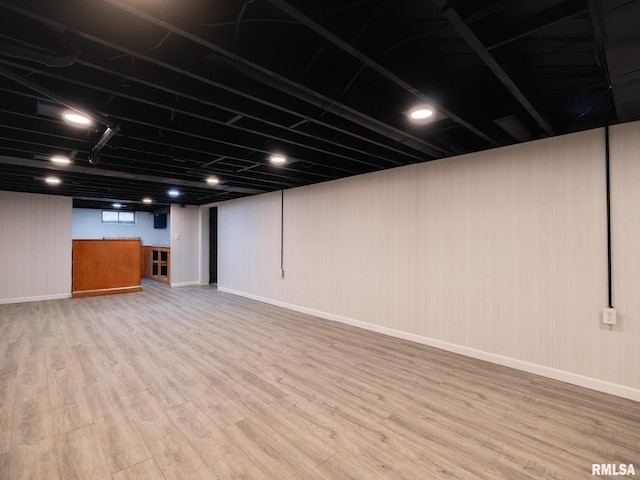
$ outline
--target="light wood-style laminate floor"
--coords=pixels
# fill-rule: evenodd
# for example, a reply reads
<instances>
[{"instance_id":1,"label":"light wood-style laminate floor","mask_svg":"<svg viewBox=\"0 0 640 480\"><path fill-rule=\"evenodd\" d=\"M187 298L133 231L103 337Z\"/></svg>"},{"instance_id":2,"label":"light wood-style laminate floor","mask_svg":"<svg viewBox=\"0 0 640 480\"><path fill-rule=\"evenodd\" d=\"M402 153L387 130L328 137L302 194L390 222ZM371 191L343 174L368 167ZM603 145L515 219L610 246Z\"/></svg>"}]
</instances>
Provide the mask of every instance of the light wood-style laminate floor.
<instances>
[{"instance_id":1,"label":"light wood-style laminate floor","mask_svg":"<svg viewBox=\"0 0 640 480\"><path fill-rule=\"evenodd\" d=\"M262 304L203 287L173 289L148 281L143 292L101 297L0 305L0 479L5 480L51 480L306 479L580 479L591 478L591 463L631 463L640 471L640 404L412 343Z\"/></svg>"}]
</instances>

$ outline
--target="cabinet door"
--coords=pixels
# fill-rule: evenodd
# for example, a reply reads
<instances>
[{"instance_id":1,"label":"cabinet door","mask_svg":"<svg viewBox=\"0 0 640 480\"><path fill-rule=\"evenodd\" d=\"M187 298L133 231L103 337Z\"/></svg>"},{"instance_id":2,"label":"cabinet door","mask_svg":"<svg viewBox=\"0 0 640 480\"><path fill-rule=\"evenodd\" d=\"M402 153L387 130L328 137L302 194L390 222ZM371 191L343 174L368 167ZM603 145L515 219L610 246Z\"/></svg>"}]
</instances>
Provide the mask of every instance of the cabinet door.
<instances>
[{"instance_id":1,"label":"cabinet door","mask_svg":"<svg viewBox=\"0 0 640 480\"><path fill-rule=\"evenodd\" d=\"M168 278L169 270L169 252L165 251L160 251L160 260L159 264L160 266L159 271L159 275L161 279L165 280Z\"/></svg>"},{"instance_id":2,"label":"cabinet door","mask_svg":"<svg viewBox=\"0 0 640 480\"><path fill-rule=\"evenodd\" d=\"M156 279L159 273L159 254L158 250L152 249L150 253L151 254L150 269L150 276Z\"/></svg>"}]
</instances>

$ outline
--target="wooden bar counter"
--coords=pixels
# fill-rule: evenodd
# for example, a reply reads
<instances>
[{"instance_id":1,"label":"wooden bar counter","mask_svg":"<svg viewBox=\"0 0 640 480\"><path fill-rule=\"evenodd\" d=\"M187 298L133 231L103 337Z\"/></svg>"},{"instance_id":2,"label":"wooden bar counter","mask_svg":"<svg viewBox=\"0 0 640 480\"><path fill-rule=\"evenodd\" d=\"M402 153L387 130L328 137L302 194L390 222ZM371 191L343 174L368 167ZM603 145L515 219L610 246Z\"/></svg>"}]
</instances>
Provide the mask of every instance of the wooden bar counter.
<instances>
[{"instance_id":1,"label":"wooden bar counter","mask_svg":"<svg viewBox=\"0 0 640 480\"><path fill-rule=\"evenodd\" d=\"M141 243L139 239L133 240L128 239L124 240L118 239L114 240L73 240L73 263L72 298L141 291L140 262Z\"/></svg>"}]
</instances>

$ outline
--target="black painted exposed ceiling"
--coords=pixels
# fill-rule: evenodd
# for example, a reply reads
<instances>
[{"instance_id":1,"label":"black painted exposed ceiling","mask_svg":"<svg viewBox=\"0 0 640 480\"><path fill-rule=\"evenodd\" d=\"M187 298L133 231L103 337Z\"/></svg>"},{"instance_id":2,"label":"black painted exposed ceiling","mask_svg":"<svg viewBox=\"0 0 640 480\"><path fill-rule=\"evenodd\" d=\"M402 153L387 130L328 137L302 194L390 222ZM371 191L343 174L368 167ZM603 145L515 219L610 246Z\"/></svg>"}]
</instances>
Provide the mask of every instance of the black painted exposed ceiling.
<instances>
[{"instance_id":1,"label":"black painted exposed ceiling","mask_svg":"<svg viewBox=\"0 0 640 480\"><path fill-rule=\"evenodd\" d=\"M636 24L640 16L640 1L618 0L356 0L215 0L0 0L0 190L69 195L77 206L101 208L116 200L136 209L151 210L172 202L197 205L309 184L531 140L640 119L640 38ZM58 115L69 106L89 113L98 121L90 128L69 127ZM430 123L414 124L406 116L414 104L430 103L437 111ZM99 150L99 163L90 164L87 158L109 125L117 131ZM64 154L74 159L70 166L58 167L48 160L54 154ZM275 152L288 156L285 166L272 166L267 158ZM63 180L59 186L46 185L42 178L54 174ZM167 196L171 186L182 192L176 201ZM204 180L214 174L222 183L211 187ZM142 197L154 198L151 206L141 204Z\"/></svg>"}]
</instances>

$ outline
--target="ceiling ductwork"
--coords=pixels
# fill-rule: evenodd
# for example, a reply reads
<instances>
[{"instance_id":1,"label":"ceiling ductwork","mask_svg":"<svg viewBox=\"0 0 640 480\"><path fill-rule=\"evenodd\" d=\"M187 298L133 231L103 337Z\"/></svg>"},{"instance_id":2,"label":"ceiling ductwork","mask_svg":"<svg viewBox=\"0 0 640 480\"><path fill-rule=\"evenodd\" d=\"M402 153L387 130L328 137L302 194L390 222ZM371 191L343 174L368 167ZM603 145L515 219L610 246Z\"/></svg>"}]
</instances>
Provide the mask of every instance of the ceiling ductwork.
<instances>
[{"instance_id":1,"label":"ceiling ductwork","mask_svg":"<svg viewBox=\"0 0 640 480\"><path fill-rule=\"evenodd\" d=\"M45 65L49 67L59 68L71 66L76 62L80 55L80 51L72 47L65 47L62 51L54 53L31 49L26 47L0 41L0 54L10 57L22 60L27 60Z\"/></svg>"}]
</instances>

